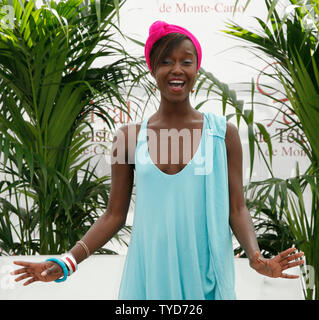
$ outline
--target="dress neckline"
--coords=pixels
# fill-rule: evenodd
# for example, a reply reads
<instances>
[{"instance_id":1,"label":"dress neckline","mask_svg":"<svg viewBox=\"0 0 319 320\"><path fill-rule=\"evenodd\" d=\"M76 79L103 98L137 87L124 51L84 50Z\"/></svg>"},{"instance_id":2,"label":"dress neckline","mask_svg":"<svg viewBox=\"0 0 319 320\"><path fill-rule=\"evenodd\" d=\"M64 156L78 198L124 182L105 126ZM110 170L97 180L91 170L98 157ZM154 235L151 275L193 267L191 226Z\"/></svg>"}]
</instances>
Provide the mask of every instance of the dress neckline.
<instances>
[{"instance_id":1,"label":"dress neckline","mask_svg":"<svg viewBox=\"0 0 319 320\"><path fill-rule=\"evenodd\" d=\"M146 140L146 146L147 146L146 150L146 154L150 163L155 169L157 171L163 176L168 177L173 177L181 175L186 171L189 166L193 163L194 159L200 151L202 147L202 143L204 135L204 131L206 123L206 118L204 114L205 113L201 113L203 117L202 131L201 134L200 142L198 146L196 151L190 160L183 168L183 169L176 173L172 174L170 174L166 173L159 169L153 161L151 157L149 152L149 148L147 138L147 128L149 120L151 116L148 117L145 121L145 125L146 133L144 137Z\"/></svg>"}]
</instances>

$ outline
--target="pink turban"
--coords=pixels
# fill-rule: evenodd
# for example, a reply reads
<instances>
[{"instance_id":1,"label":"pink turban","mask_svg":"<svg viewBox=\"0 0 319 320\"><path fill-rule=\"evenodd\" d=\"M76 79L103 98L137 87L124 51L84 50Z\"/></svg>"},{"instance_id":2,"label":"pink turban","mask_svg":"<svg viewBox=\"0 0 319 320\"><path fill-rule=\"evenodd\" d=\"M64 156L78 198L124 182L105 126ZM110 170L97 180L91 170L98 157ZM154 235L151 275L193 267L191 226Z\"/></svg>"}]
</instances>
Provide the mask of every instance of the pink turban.
<instances>
[{"instance_id":1,"label":"pink turban","mask_svg":"<svg viewBox=\"0 0 319 320\"><path fill-rule=\"evenodd\" d=\"M150 54L152 47L156 41L168 34L173 33L178 33L186 35L190 39L194 45L197 52L198 61L197 68L197 72L200 67L202 58L202 52L200 44L194 35L184 28L176 25L169 24L165 22L161 21L155 21L151 26L149 30L149 36L146 42L144 51L147 64L150 71L151 71L150 60Z\"/></svg>"}]
</instances>

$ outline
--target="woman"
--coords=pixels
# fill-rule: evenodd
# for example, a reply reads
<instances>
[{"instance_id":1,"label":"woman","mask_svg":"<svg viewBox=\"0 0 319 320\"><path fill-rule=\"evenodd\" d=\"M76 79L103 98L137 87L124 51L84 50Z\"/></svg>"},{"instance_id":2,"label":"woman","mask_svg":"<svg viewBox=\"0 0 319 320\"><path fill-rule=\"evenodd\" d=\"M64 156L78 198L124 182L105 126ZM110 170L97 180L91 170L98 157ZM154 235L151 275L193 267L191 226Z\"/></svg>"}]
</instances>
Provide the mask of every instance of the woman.
<instances>
[{"instance_id":1,"label":"woman","mask_svg":"<svg viewBox=\"0 0 319 320\"><path fill-rule=\"evenodd\" d=\"M261 257L252 221L244 202L242 180L242 149L237 129L223 117L197 111L190 105L190 96L202 58L201 47L196 37L184 28L158 21L151 26L145 49L145 56L149 69L157 84L161 99L158 111L138 125L123 126L117 132L113 143L112 162L112 180L111 191L107 210L73 248L59 259L53 259L42 263L14 262L24 267L13 272L18 277L16 281L27 279L24 285L39 281L62 281L76 270L77 265L112 238L125 223L130 201L135 169L136 181L136 198L133 228L119 292L119 299L235 299L233 254L230 227L249 259L250 266L261 274L271 277L297 278L298 276L285 274L285 270L302 264L302 252L293 254L294 248L289 248L270 260ZM183 131L183 143L174 148L172 144L180 136ZM134 141L132 149L132 132L134 132Z\"/></svg>"}]
</instances>

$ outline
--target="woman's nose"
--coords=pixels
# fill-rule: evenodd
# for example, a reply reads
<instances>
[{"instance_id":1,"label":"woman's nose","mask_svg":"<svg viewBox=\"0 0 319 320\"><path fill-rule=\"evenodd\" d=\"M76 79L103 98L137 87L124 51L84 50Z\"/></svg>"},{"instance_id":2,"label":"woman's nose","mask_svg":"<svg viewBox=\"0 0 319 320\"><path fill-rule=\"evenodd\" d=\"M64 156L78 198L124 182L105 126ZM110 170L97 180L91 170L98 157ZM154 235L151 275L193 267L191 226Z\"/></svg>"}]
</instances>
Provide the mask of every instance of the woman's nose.
<instances>
[{"instance_id":1,"label":"woman's nose","mask_svg":"<svg viewBox=\"0 0 319 320\"><path fill-rule=\"evenodd\" d=\"M179 74L183 72L182 70L182 66L181 63L176 62L176 63L173 64L173 67L171 72L175 74Z\"/></svg>"}]
</instances>

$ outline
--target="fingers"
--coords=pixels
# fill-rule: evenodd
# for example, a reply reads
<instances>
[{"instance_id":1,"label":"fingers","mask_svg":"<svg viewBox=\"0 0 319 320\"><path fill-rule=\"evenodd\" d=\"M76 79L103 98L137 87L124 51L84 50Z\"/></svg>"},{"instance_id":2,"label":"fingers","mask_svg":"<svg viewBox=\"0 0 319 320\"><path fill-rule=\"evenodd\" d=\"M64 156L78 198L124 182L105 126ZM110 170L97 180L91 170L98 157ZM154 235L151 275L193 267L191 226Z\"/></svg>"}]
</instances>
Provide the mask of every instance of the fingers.
<instances>
[{"instance_id":1,"label":"fingers","mask_svg":"<svg viewBox=\"0 0 319 320\"><path fill-rule=\"evenodd\" d=\"M31 269L27 268L23 268L15 270L9 273L12 275L17 275L22 274L22 276L16 278L15 281L20 281L20 280L23 275L27 275L28 276L33 273Z\"/></svg>"},{"instance_id":2,"label":"fingers","mask_svg":"<svg viewBox=\"0 0 319 320\"><path fill-rule=\"evenodd\" d=\"M39 280L35 277L35 276L30 269L31 268L22 268L17 270L16 270L10 273L12 275L16 275L21 274L20 276L14 279L17 283L18 282L25 279L30 278L29 280L24 283L23 282L23 286L29 285L29 284Z\"/></svg>"},{"instance_id":3,"label":"fingers","mask_svg":"<svg viewBox=\"0 0 319 320\"><path fill-rule=\"evenodd\" d=\"M282 266L283 271L284 270L298 266L302 265L304 262L304 260L299 260L297 261L293 261L295 262L288 263Z\"/></svg>"},{"instance_id":4,"label":"fingers","mask_svg":"<svg viewBox=\"0 0 319 320\"><path fill-rule=\"evenodd\" d=\"M23 284L25 286L31 283L39 280L35 273L36 273L35 269L36 263L29 262L23 261L14 261L12 262L16 265L22 266L24 268L19 268L9 273L12 275L20 275L20 276L14 279L17 283L18 282L25 279L30 278L30 279Z\"/></svg>"},{"instance_id":5,"label":"fingers","mask_svg":"<svg viewBox=\"0 0 319 320\"><path fill-rule=\"evenodd\" d=\"M304 260L297 260L300 258L304 255L303 252L301 252L299 253L287 258L286 261L286 266L287 264L291 267L297 266L303 264L304 262ZM292 261L294 262L289 262Z\"/></svg>"},{"instance_id":6,"label":"fingers","mask_svg":"<svg viewBox=\"0 0 319 320\"><path fill-rule=\"evenodd\" d=\"M282 259L288 258L286 257L296 250L297 249L293 247L291 248L290 248L286 250L279 253L278 256L279 257Z\"/></svg>"},{"instance_id":7,"label":"fingers","mask_svg":"<svg viewBox=\"0 0 319 320\"><path fill-rule=\"evenodd\" d=\"M282 273L280 277L282 278L291 279L296 279L300 277L297 275L292 275L284 273Z\"/></svg>"},{"instance_id":8,"label":"fingers","mask_svg":"<svg viewBox=\"0 0 319 320\"><path fill-rule=\"evenodd\" d=\"M38 281L38 279L33 277L33 278L30 279L24 283L23 282L23 286L26 286L34 282Z\"/></svg>"},{"instance_id":9,"label":"fingers","mask_svg":"<svg viewBox=\"0 0 319 320\"><path fill-rule=\"evenodd\" d=\"M297 260L300 258L305 254L302 252L298 252L300 253L293 254L284 258L282 258L279 262L283 270L301 265L304 263L304 260ZM292 261L294 262L291 262Z\"/></svg>"},{"instance_id":10,"label":"fingers","mask_svg":"<svg viewBox=\"0 0 319 320\"><path fill-rule=\"evenodd\" d=\"M18 274L31 272L30 268L35 264L33 263L22 261L13 261L14 264L19 265L25 267L23 268L17 269L15 270L10 273L12 275L18 275Z\"/></svg>"},{"instance_id":11,"label":"fingers","mask_svg":"<svg viewBox=\"0 0 319 320\"><path fill-rule=\"evenodd\" d=\"M298 259L304 255L304 253L303 252L299 252L294 254L290 254L293 252L298 249L295 248L290 248L278 254L274 259L275 260L278 262L283 266L287 264L289 262Z\"/></svg>"},{"instance_id":12,"label":"fingers","mask_svg":"<svg viewBox=\"0 0 319 320\"><path fill-rule=\"evenodd\" d=\"M33 264L34 263L23 261L13 261L14 264L26 267L31 267Z\"/></svg>"},{"instance_id":13,"label":"fingers","mask_svg":"<svg viewBox=\"0 0 319 320\"><path fill-rule=\"evenodd\" d=\"M31 277L31 274L27 273L25 273L20 276L14 279L16 282L23 280L27 278Z\"/></svg>"},{"instance_id":14,"label":"fingers","mask_svg":"<svg viewBox=\"0 0 319 320\"><path fill-rule=\"evenodd\" d=\"M22 268L15 270L9 273L12 275L18 275L24 273L31 273L31 269L29 268Z\"/></svg>"},{"instance_id":15,"label":"fingers","mask_svg":"<svg viewBox=\"0 0 319 320\"><path fill-rule=\"evenodd\" d=\"M289 256L285 259L283 260L289 261L287 262L294 260L295 260L303 256L305 254L302 252L300 252Z\"/></svg>"},{"instance_id":16,"label":"fingers","mask_svg":"<svg viewBox=\"0 0 319 320\"><path fill-rule=\"evenodd\" d=\"M22 268L11 272L10 274L13 275L19 275L20 273L20 276L14 279L17 283L18 282L27 278L31 278L30 277L34 278L34 275L31 269L29 268ZM23 284L24 286L30 283L31 283L29 279L27 282ZM34 282L33 280L32 282Z\"/></svg>"},{"instance_id":17,"label":"fingers","mask_svg":"<svg viewBox=\"0 0 319 320\"><path fill-rule=\"evenodd\" d=\"M295 248L290 248L277 255L281 258L279 262L282 268L282 270L287 270L287 269L302 265L304 262L304 260L296 260L300 258L305 254L303 252L299 252L294 254L290 254L292 253L297 249ZM291 274L282 273L280 277L288 279L296 279L300 277L297 275L289 275Z\"/></svg>"}]
</instances>

